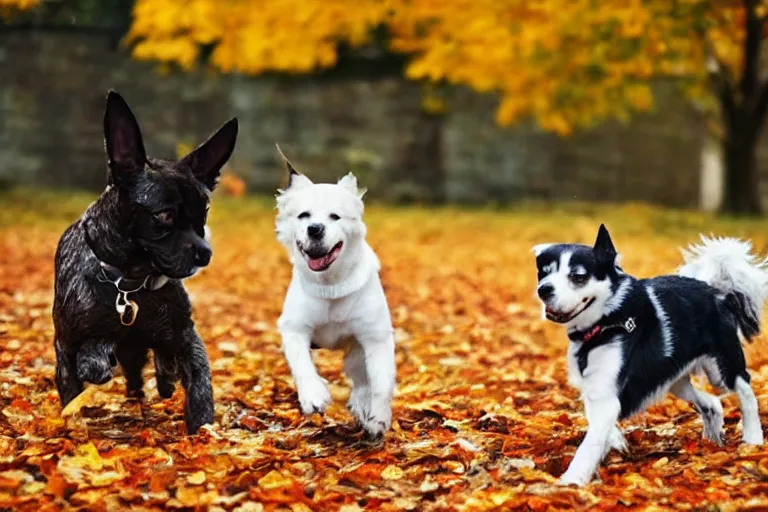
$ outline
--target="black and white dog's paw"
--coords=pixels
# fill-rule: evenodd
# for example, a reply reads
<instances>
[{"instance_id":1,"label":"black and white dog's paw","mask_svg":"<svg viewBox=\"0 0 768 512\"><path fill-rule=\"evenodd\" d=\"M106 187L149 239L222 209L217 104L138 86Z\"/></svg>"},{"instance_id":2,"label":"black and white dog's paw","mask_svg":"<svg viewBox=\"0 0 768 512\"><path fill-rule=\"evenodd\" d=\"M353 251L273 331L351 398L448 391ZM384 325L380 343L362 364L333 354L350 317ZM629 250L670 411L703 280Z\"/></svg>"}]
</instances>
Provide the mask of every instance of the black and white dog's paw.
<instances>
[{"instance_id":1,"label":"black and white dog's paw","mask_svg":"<svg viewBox=\"0 0 768 512\"><path fill-rule=\"evenodd\" d=\"M315 413L323 413L331 402L331 396L327 386L322 379L318 378L311 381L306 381L298 386L298 391L300 406L303 414L307 415Z\"/></svg>"},{"instance_id":2,"label":"black and white dog's paw","mask_svg":"<svg viewBox=\"0 0 768 512\"><path fill-rule=\"evenodd\" d=\"M611 432L609 439L608 447L623 453L628 451L628 445L626 440L623 434L618 428L614 428Z\"/></svg>"},{"instance_id":3,"label":"black and white dog's paw","mask_svg":"<svg viewBox=\"0 0 768 512\"><path fill-rule=\"evenodd\" d=\"M556 485L563 486L575 485L579 487L583 487L589 483L591 479L591 477L580 474L574 471L567 470L561 477L558 481Z\"/></svg>"}]
</instances>

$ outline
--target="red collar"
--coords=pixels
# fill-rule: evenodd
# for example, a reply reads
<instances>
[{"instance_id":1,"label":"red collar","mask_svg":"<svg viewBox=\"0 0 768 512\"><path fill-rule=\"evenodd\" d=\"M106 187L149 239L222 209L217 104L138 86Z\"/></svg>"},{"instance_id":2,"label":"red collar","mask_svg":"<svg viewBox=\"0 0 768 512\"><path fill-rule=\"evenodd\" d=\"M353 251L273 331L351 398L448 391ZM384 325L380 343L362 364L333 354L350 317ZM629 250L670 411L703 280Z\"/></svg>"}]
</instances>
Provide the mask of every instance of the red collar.
<instances>
[{"instance_id":1,"label":"red collar","mask_svg":"<svg viewBox=\"0 0 768 512\"><path fill-rule=\"evenodd\" d=\"M584 334L582 338L584 342L587 342L602 331L602 326L596 324L593 328L585 333Z\"/></svg>"},{"instance_id":2,"label":"red collar","mask_svg":"<svg viewBox=\"0 0 768 512\"><path fill-rule=\"evenodd\" d=\"M586 343L593 339L602 333L616 329L620 329L630 333L636 329L636 324L633 316L624 321L613 324L605 325L597 324L585 331L581 331L570 333L569 337L572 341L576 341Z\"/></svg>"}]
</instances>

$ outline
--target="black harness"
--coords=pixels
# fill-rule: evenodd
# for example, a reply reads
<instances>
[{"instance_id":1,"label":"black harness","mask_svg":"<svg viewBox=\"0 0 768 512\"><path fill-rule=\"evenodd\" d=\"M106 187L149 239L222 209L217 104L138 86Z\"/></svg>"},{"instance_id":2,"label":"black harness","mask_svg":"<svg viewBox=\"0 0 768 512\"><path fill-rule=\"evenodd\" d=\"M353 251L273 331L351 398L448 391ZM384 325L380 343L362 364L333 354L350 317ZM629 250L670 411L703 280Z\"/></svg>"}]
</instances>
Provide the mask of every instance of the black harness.
<instances>
[{"instance_id":1,"label":"black harness","mask_svg":"<svg viewBox=\"0 0 768 512\"><path fill-rule=\"evenodd\" d=\"M579 370L582 375L588 364L588 355L590 351L598 347L609 343L613 341L615 336L618 332L632 333L637 327L634 317L629 317L622 321L609 317L605 317L587 330L569 332L568 336L571 341L583 343L576 353Z\"/></svg>"}]
</instances>

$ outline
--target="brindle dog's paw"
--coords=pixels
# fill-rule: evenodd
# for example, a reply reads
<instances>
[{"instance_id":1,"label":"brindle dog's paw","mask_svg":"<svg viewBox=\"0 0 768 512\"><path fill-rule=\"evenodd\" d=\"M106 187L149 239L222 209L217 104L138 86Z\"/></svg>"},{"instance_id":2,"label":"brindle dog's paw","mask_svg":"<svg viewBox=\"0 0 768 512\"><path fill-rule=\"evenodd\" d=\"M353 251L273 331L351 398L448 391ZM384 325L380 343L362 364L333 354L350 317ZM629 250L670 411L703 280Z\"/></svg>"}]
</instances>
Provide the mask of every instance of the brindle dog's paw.
<instances>
[{"instance_id":1,"label":"brindle dog's paw","mask_svg":"<svg viewBox=\"0 0 768 512\"><path fill-rule=\"evenodd\" d=\"M76 372L78 380L99 385L107 382L112 379L114 366L116 366L116 359L112 352L105 353L97 350L83 350L78 353L77 357Z\"/></svg>"},{"instance_id":2,"label":"brindle dog's paw","mask_svg":"<svg viewBox=\"0 0 768 512\"><path fill-rule=\"evenodd\" d=\"M164 378L157 378L157 388L159 396L163 399L171 398L175 390L175 386L174 382Z\"/></svg>"}]
</instances>

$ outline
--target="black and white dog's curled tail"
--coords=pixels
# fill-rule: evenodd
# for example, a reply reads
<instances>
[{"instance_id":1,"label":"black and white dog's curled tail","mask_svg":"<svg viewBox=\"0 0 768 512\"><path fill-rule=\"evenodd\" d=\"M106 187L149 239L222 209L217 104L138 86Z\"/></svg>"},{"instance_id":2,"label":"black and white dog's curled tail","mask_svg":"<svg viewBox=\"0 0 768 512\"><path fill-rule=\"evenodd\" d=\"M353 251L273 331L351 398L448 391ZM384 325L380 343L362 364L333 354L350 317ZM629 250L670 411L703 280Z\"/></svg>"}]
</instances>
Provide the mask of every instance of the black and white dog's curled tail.
<instances>
[{"instance_id":1,"label":"black and white dog's curled tail","mask_svg":"<svg viewBox=\"0 0 768 512\"><path fill-rule=\"evenodd\" d=\"M741 333L745 339L749 340L759 333L764 302L768 299L768 259L759 259L751 253L752 247L750 242L733 238L709 238L702 235L700 244L691 246L682 252L685 263L678 271L679 275L704 281L724 294L725 305L734 315Z\"/></svg>"}]
</instances>

